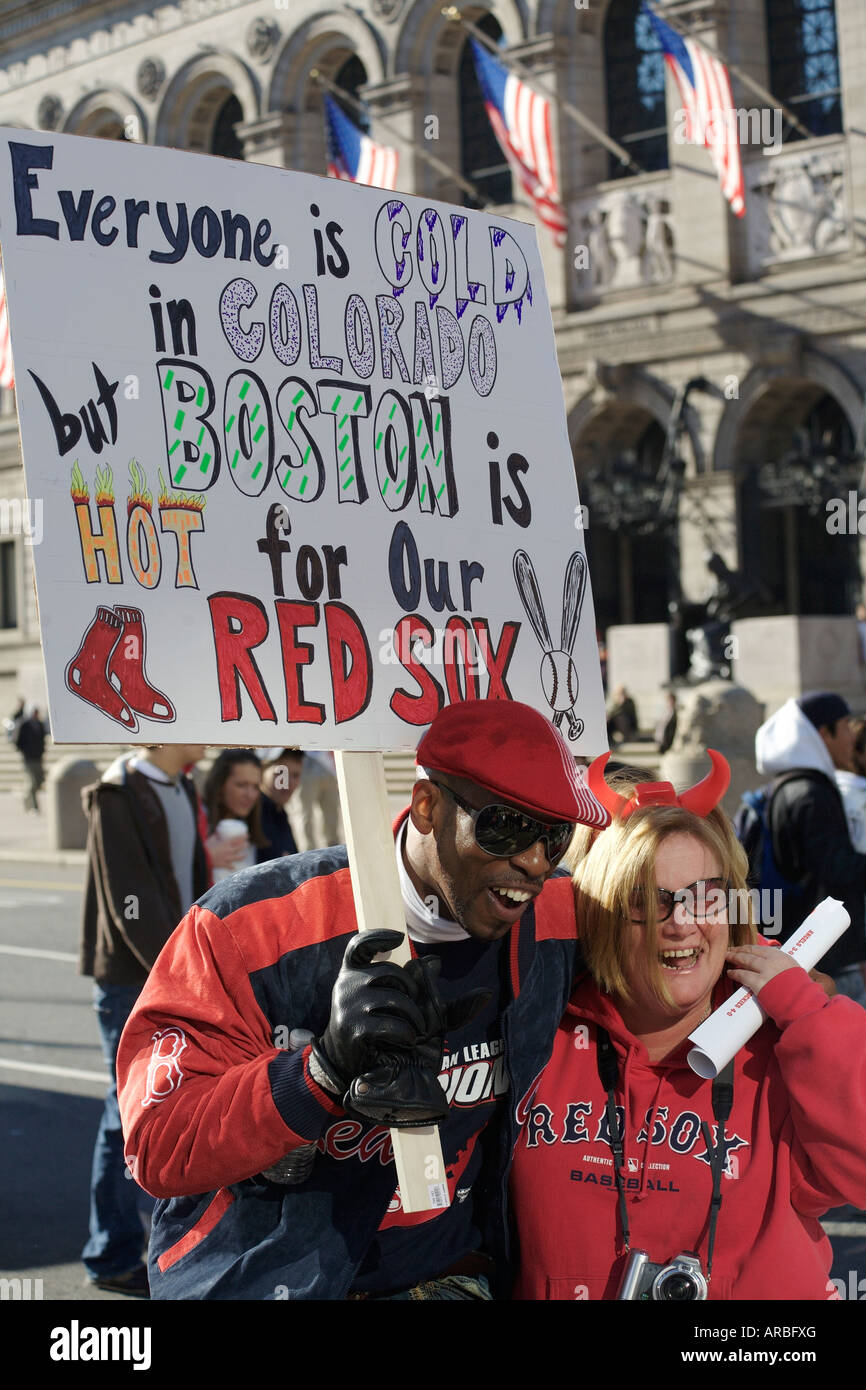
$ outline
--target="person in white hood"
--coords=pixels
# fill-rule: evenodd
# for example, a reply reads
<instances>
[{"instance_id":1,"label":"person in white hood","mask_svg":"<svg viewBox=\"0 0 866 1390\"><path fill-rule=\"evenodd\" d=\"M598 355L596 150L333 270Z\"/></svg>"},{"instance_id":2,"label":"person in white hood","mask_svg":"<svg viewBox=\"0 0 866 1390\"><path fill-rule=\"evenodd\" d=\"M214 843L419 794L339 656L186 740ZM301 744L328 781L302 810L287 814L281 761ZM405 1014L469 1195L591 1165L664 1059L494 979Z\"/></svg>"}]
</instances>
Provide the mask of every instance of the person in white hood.
<instances>
[{"instance_id":1,"label":"person in white hood","mask_svg":"<svg viewBox=\"0 0 866 1390\"><path fill-rule=\"evenodd\" d=\"M783 936L793 931L825 896L842 900L851 918L851 926L826 956L821 967L833 976L839 990L866 1006L866 855L853 846L836 774L852 770L854 737L848 704L832 692L815 692L788 701L756 733L756 762L758 771L773 778L769 817L774 857L781 875L799 885L799 892L786 893L783 904Z\"/></svg>"}]
</instances>

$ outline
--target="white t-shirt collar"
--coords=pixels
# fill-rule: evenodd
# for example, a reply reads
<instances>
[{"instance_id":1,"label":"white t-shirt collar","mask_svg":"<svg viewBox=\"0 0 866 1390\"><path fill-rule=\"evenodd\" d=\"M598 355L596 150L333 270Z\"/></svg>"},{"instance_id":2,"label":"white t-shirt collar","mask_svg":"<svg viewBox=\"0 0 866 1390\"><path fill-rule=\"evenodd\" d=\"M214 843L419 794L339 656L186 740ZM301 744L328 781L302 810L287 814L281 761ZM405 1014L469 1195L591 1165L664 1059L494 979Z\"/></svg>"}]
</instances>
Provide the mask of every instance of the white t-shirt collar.
<instances>
[{"instance_id":1,"label":"white t-shirt collar","mask_svg":"<svg viewBox=\"0 0 866 1390\"><path fill-rule=\"evenodd\" d=\"M430 899L424 900L415 888L404 863L403 852L407 831L408 821L401 826L395 841L396 857L407 924L410 938L420 943L430 943L469 940L469 934L455 922L437 915L432 908Z\"/></svg>"}]
</instances>

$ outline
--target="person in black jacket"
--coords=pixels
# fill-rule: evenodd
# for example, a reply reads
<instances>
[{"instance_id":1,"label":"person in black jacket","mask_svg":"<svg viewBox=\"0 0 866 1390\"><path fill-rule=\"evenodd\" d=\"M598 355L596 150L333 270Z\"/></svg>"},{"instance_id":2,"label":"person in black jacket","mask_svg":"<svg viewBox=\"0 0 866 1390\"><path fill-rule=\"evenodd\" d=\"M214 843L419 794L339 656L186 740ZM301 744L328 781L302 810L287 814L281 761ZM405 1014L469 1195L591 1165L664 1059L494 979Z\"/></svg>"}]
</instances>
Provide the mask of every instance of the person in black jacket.
<instances>
[{"instance_id":1,"label":"person in black jacket","mask_svg":"<svg viewBox=\"0 0 866 1390\"><path fill-rule=\"evenodd\" d=\"M142 1259L144 1230L139 1214L140 1191L126 1173L116 1085L116 1056L121 1033L162 947L191 903L208 889L208 870L198 827L198 807L194 785L181 771L205 752L201 746L179 745L148 749L116 759L98 784L85 789L81 796L89 824L87 873L78 972L94 978L94 1005L99 1022L103 1052L111 1079L95 1145L92 1169L89 1238L81 1256L90 1282L103 1289L139 1297L148 1297L147 1271Z\"/></svg>"},{"instance_id":2,"label":"person in black jacket","mask_svg":"<svg viewBox=\"0 0 866 1390\"><path fill-rule=\"evenodd\" d=\"M264 836L268 843L257 850L256 862L260 863L289 854L297 854L298 848L285 809L300 783L304 756L299 748L289 747L277 750L268 750L263 762L261 790L261 823Z\"/></svg>"},{"instance_id":3,"label":"person in black jacket","mask_svg":"<svg viewBox=\"0 0 866 1390\"><path fill-rule=\"evenodd\" d=\"M782 874L799 885L799 891L785 894L783 906L783 937L788 937L825 896L841 899L851 918L851 926L825 956L820 967L833 976L837 989L866 1006L866 915L863 908L866 889L866 854L857 853L851 842L846 814L835 779L835 770L852 770L854 736L847 702L832 692L815 692L787 701L756 733L756 760L759 772L773 775L776 784L770 800L770 825L775 862Z\"/></svg>"},{"instance_id":4,"label":"person in black jacket","mask_svg":"<svg viewBox=\"0 0 866 1390\"><path fill-rule=\"evenodd\" d=\"M46 737L45 727L41 719L39 709L34 707L29 714L18 726L15 742L24 762L29 782L28 789L24 799L25 810L39 812L37 795L44 782L43 760Z\"/></svg>"}]
</instances>

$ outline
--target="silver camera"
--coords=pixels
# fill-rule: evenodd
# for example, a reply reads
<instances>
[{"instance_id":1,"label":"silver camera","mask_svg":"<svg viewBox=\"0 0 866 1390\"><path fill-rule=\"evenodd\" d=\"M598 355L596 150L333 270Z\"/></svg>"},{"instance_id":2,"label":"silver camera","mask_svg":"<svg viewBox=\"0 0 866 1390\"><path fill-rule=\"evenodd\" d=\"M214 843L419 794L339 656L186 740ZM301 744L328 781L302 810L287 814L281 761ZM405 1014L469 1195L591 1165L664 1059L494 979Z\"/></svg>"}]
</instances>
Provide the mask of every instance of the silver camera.
<instances>
[{"instance_id":1,"label":"silver camera","mask_svg":"<svg viewBox=\"0 0 866 1390\"><path fill-rule=\"evenodd\" d=\"M665 1265L653 1264L645 1251L633 1250L630 1254L616 1297L616 1301L702 1301L708 1298L708 1286L698 1258L690 1253L680 1254Z\"/></svg>"}]
</instances>

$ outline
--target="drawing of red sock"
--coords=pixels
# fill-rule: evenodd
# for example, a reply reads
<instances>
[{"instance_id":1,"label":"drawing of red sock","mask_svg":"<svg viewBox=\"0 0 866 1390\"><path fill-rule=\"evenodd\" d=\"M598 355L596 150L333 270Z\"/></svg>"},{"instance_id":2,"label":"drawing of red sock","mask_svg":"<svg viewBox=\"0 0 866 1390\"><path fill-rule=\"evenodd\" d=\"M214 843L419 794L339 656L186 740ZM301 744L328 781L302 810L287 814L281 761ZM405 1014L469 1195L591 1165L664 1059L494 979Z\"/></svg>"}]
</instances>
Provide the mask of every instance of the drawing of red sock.
<instances>
[{"instance_id":1,"label":"drawing of red sock","mask_svg":"<svg viewBox=\"0 0 866 1390\"><path fill-rule=\"evenodd\" d=\"M174 721L177 713L168 697L151 685L145 674L145 644L146 636L142 610L116 605L115 613L122 624L121 636L111 655L107 670L108 678L133 710L146 718L166 722Z\"/></svg>"},{"instance_id":2,"label":"drawing of red sock","mask_svg":"<svg viewBox=\"0 0 866 1390\"><path fill-rule=\"evenodd\" d=\"M109 608L100 606L83 637L79 649L67 666L65 673L65 684L69 691L97 708L132 733L138 731L138 722L128 705L106 677L109 660L123 629L122 620Z\"/></svg>"}]
</instances>

